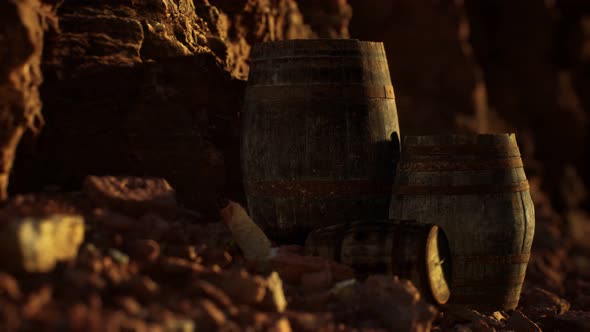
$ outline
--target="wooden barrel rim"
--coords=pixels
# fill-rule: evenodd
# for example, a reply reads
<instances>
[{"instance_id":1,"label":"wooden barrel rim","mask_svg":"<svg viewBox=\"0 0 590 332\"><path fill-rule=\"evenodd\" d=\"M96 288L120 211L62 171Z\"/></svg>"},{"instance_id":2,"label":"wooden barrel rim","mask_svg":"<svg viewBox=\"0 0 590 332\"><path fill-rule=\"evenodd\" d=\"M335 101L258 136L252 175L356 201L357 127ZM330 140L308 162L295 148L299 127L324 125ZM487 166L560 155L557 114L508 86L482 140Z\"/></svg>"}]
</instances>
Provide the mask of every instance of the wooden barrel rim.
<instances>
[{"instance_id":1,"label":"wooden barrel rim","mask_svg":"<svg viewBox=\"0 0 590 332\"><path fill-rule=\"evenodd\" d=\"M527 180L503 185L492 185L488 184L484 185L445 186L415 185L396 185L394 188L394 194L407 195L461 195L484 194L509 193L520 192L529 190L529 185Z\"/></svg>"},{"instance_id":2,"label":"wooden barrel rim","mask_svg":"<svg viewBox=\"0 0 590 332\"><path fill-rule=\"evenodd\" d=\"M399 170L404 171L468 171L472 170L505 169L519 168L524 166L521 157L511 157L508 158L485 160L478 159L474 160L470 159L454 160L404 160L399 163Z\"/></svg>"},{"instance_id":3,"label":"wooden barrel rim","mask_svg":"<svg viewBox=\"0 0 590 332\"><path fill-rule=\"evenodd\" d=\"M251 58L255 60L262 57L272 58L291 57L293 56L310 55L315 57L322 54L331 55L335 52L340 56L346 55L349 56L356 56L361 54L361 48L366 52L372 49L371 54L373 56L378 55L385 58L385 52L382 42L360 41L356 39L291 39L293 40L272 41L256 44L252 48Z\"/></svg>"},{"instance_id":4,"label":"wooden barrel rim","mask_svg":"<svg viewBox=\"0 0 590 332\"><path fill-rule=\"evenodd\" d=\"M402 155L422 155L445 156L468 155L494 157L502 156L509 157L520 157L520 152L517 145L513 144L495 144L491 145L487 144L458 144L456 145L403 145L402 150Z\"/></svg>"},{"instance_id":5,"label":"wooden barrel rim","mask_svg":"<svg viewBox=\"0 0 590 332\"><path fill-rule=\"evenodd\" d=\"M251 196L268 197L294 198L301 197L338 197L379 196L389 196L393 182L383 181L357 180L328 181L316 180L302 181L290 180L278 181L250 181L244 183L247 194Z\"/></svg>"}]
</instances>

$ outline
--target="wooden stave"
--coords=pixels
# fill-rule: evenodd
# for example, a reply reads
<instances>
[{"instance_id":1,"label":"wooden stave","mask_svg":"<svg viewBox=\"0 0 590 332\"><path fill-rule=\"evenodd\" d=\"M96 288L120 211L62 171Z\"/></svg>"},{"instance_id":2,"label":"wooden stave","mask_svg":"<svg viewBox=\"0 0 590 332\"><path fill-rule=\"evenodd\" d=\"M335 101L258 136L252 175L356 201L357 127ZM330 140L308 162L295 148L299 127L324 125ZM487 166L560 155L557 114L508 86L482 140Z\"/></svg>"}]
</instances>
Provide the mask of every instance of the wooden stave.
<instances>
[{"instance_id":1,"label":"wooden stave","mask_svg":"<svg viewBox=\"0 0 590 332\"><path fill-rule=\"evenodd\" d=\"M278 51L273 48L273 54L265 57L259 52L255 54L251 72L253 78L247 87L243 128L253 128L256 123L270 123L280 115L269 114L268 110L297 114L304 110L317 110L316 117L330 125L336 117L343 123L355 123L354 119L361 118L360 126L339 131L352 133L344 141L359 141L357 137L364 137L365 141L353 148L356 152L343 149L335 160L344 160L345 168L338 173L331 167L312 173L300 165L290 165L274 170L274 174L254 174L249 170L265 167L255 160L264 153L252 147L265 145L254 137L246 137L242 143L242 166L251 214L274 239L300 242L312 228L328 225L333 220L350 220L371 217L387 217L387 207L391 192L383 189L391 186L394 177L391 170L395 163L383 163L383 159L393 159L390 155L397 143L391 144L391 133L396 133L396 142L399 142L399 128L394 97L383 47L380 43L369 43L354 41L343 41L350 48L342 52L328 47L321 56L300 56L308 48L300 47L304 50ZM261 182L307 182L325 186L325 179L346 182L365 182L370 184L365 190L348 193L343 189L328 197L310 194L314 188L304 190L307 194L297 195L296 191L275 199L268 195L257 193L247 187L257 188ZM312 213L292 213L284 218L294 220L312 220L302 225L281 225L280 220L273 224L272 219L281 219L279 215L272 215L273 203L275 211L277 206L290 206L306 208ZM297 126L289 122L277 124L290 129L275 131L284 137L274 137L272 141L284 141L291 137L309 137L305 124ZM322 60L326 67L312 68L320 73L309 76L292 76L301 72L302 63L316 61L323 57L331 58L329 62ZM325 213L333 209L318 211L317 207L332 205L337 209L347 204L347 200L358 206L357 213ZM345 71L338 67L339 63L357 64L363 75L342 75ZM276 98L277 92L299 90L295 97ZM343 141L342 135L332 135L333 143L324 143L333 146ZM378 152L366 156L367 145L380 147ZM286 70L276 70L275 63L290 63ZM283 78L277 79L261 70L265 66L272 68L268 72ZM301 132L288 134L292 127L305 128ZM278 160L288 160L279 151L274 153ZM307 41L294 41L285 44L302 45ZM346 160L349 155L360 155L357 160ZM370 125L379 132L367 131ZM293 173L293 169L304 169L298 174ZM355 200L351 200L352 194L361 195ZM330 82L321 79L325 77L333 78ZM372 75L373 72L382 72L382 75ZM334 200L341 200L340 204L334 204ZM335 75L326 75L331 70ZM293 149L299 152L305 148ZM253 119L255 112L259 118ZM285 83L294 78L293 82Z\"/></svg>"},{"instance_id":2,"label":"wooden stave","mask_svg":"<svg viewBox=\"0 0 590 332\"><path fill-rule=\"evenodd\" d=\"M400 164L390 208L390 218L410 218L426 222L436 221L445 230L453 251L453 279L452 286L453 296L451 302L457 304L467 304L483 310L511 309L516 307L524 278L528 259L522 259L512 262L506 261L503 267L492 261L498 257L511 257L520 242L521 254L529 255L534 233L534 208L527 186L511 186L510 179L514 182L526 182L523 166L503 169L485 170L426 172L404 170L404 156ZM507 211L505 216L487 217L489 225L481 225L466 232L472 235L493 226L495 220L505 220L515 228L507 235L505 230L499 229L496 233L490 232L478 239L470 239L470 244L490 242L502 243L511 238L516 242L502 249L485 247L466 249L469 244L458 240L462 238L460 233L465 231L465 226L472 217L455 220L447 220L439 213L434 214L428 211L445 211L452 208L458 211L466 211L484 201L489 209L503 208ZM415 189L417 183L425 184L432 183L438 173L442 174L437 187L430 188L442 189L434 193L419 192L399 194L400 189L408 184ZM499 142L516 146L508 150L512 156L518 149L514 135L485 135L484 140L491 146ZM428 155L411 156L411 160L467 160L475 159L478 154L469 153L451 158L443 154L434 154ZM457 192L457 179L468 173L471 179L476 179L479 172L479 182L471 188L477 190ZM473 262L466 264L460 256L467 252L483 259L486 263L480 263L483 272L473 268ZM498 178L505 189L487 193L485 191L498 186ZM471 144L478 139L461 137L462 145ZM431 146L433 141L434 137L425 140ZM447 149L445 153L458 152L459 150ZM506 154L499 153L498 159L505 158ZM463 274L467 282L459 283ZM416 144L418 140L412 139L410 144ZM497 180L485 182L485 178ZM500 255L491 255L494 250ZM463 226L453 227L453 223ZM404 147L408 140L404 138ZM494 159L488 155L485 159ZM495 173L497 177L488 177ZM424 173L424 178L418 178ZM437 208L427 208L433 205ZM447 186L440 186L441 182ZM494 282L500 286L493 286Z\"/></svg>"}]
</instances>

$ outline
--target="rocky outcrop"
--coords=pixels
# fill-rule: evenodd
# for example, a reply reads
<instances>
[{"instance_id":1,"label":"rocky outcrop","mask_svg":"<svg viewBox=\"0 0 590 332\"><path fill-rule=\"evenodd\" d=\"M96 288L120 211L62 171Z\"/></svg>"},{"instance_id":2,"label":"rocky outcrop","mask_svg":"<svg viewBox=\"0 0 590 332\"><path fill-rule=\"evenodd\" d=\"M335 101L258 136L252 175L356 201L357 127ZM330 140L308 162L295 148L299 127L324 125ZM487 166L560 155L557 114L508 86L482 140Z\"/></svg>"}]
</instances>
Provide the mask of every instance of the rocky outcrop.
<instances>
[{"instance_id":1,"label":"rocky outcrop","mask_svg":"<svg viewBox=\"0 0 590 332\"><path fill-rule=\"evenodd\" d=\"M312 30L316 33L319 38L350 38L349 29L349 24L353 14L353 10L347 0L333 0L325 1L303 0L298 0L297 3L304 16L305 22L311 26Z\"/></svg>"},{"instance_id":2,"label":"rocky outcrop","mask_svg":"<svg viewBox=\"0 0 590 332\"><path fill-rule=\"evenodd\" d=\"M242 79L247 79L249 71L249 61L252 45L261 42L291 39L307 39L316 35L304 22L304 18L298 8L298 3L294 0L214 0L212 4L217 7L206 5L196 6L200 13L209 18L209 22L215 21L217 16L223 23L217 29L227 45L228 52L227 67L234 77Z\"/></svg>"},{"instance_id":3,"label":"rocky outcrop","mask_svg":"<svg viewBox=\"0 0 590 332\"><path fill-rule=\"evenodd\" d=\"M51 5L45 4L38 0L11 0L3 1L0 5L0 131L0 201L7 199L7 191L8 179L13 163L15 152L20 139L27 129L37 132L42 125L41 106L41 101L38 88L42 81L42 75L40 66L43 47L43 39L44 31L54 22L54 18Z\"/></svg>"},{"instance_id":4,"label":"rocky outcrop","mask_svg":"<svg viewBox=\"0 0 590 332\"><path fill-rule=\"evenodd\" d=\"M166 178L176 189L179 199L185 205L202 210L212 210L222 193L234 197L240 194L239 147L239 123L238 118L245 82L239 79L247 72L246 61L251 43L275 39L307 37L311 32L303 23L294 1L266 1L220 2L228 14L206 1L166 0L142 1L89 1L67 0L58 10L60 32L46 36L43 63L46 80L41 91L47 125L37 140L29 139L19 153L13 189L17 191L33 191L52 184L73 188L79 187L83 178L89 174L141 175ZM237 50L235 45L241 45L248 50Z\"/></svg>"},{"instance_id":5,"label":"rocky outcrop","mask_svg":"<svg viewBox=\"0 0 590 332\"><path fill-rule=\"evenodd\" d=\"M350 31L353 38L380 41L384 42L396 96L401 130L403 135L421 135L437 133L486 131L486 112L485 89L467 41L470 32L463 9L458 2L448 1L431 2L400 0L391 1L365 0L351 0L351 4L354 12L351 22Z\"/></svg>"},{"instance_id":6,"label":"rocky outcrop","mask_svg":"<svg viewBox=\"0 0 590 332\"><path fill-rule=\"evenodd\" d=\"M466 0L465 5L469 18L472 34L471 42L478 61L483 68L490 106L496 118L503 119L502 124L492 123L490 128L497 131L514 131L527 138L524 151L528 156L534 155L541 162L545 185L560 210L568 208L565 195L559 192L562 182L567 181L572 172L584 174L587 182L589 178L584 163L587 154L579 147L584 145L588 138L587 132L590 124L588 116L589 104L585 102L584 86L589 86L580 78L584 76L584 27L583 22L584 10L588 11L588 5L581 1L562 0L545 2L532 0L515 2L509 1L478 1Z\"/></svg>"}]
</instances>

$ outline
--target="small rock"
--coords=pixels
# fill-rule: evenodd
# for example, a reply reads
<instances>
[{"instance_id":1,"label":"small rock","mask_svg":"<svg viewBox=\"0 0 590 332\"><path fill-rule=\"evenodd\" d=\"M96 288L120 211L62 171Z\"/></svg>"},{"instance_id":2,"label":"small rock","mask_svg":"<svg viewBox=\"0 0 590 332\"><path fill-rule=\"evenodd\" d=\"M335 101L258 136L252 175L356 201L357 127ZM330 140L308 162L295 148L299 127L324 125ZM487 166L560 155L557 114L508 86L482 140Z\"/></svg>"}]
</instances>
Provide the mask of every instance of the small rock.
<instances>
[{"instance_id":1,"label":"small rock","mask_svg":"<svg viewBox=\"0 0 590 332\"><path fill-rule=\"evenodd\" d=\"M116 263L125 265L129 263L129 256L116 249L111 248L108 252L110 257L116 262Z\"/></svg>"},{"instance_id":2,"label":"small rock","mask_svg":"<svg viewBox=\"0 0 590 332\"><path fill-rule=\"evenodd\" d=\"M134 295L136 297L143 300L148 300L153 299L157 297L159 293L159 285L150 278L146 276L136 276L129 281L127 285Z\"/></svg>"},{"instance_id":3,"label":"small rock","mask_svg":"<svg viewBox=\"0 0 590 332\"><path fill-rule=\"evenodd\" d=\"M131 241L127 246L127 250L130 256L134 259L138 260L143 263L154 263L158 258L160 254L160 247L158 243L152 240L148 239L144 239L140 240Z\"/></svg>"},{"instance_id":4,"label":"small rock","mask_svg":"<svg viewBox=\"0 0 590 332\"><path fill-rule=\"evenodd\" d=\"M236 303L250 305L261 303L265 296L267 288L267 284L266 280L259 276L253 276L244 270L234 270L225 272L218 278L212 279L211 282L215 284L233 299Z\"/></svg>"},{"instance_id":5,"label":"small rock","mask_svg":"<svg viewBox=\"0 0 590 332\"><path fill-rule=\"evenodd\" d=\"M202 265L194 263L185 259L174 257L161 257L159 262L160 268L159 272L165 277L178 277L182 278L189 279L201 272L205 269Z\"/></svg>"},{"instance_id":6,"label":"small rock","mask_svg":"<svg viewBox=\"0 0 590 332\"><path fill-rule=\"evenodd\" d=\"M292 331L290 323L288 319L284 317L282 317L271 323L267 330L269 332L290 332Z\"/></svg>"},{"instance_id":7,"label":"small rock","mask_svg":"<svg viewBox=\"0 0 590 332\"><path fill-rule=\"evenodd\" d=\"M304 291L309 292L320 290L325 290L331 288L334 282L330 268L327 268L321 271L309 273L303 275L301 279L301 285Z\"/></svg>"},{"instance_id":8,"label":"small rock","mask_svg":"<svg viewBox=\"0 0 590 332\"><path fill-rule=\"evenodd\" d=\"M329 330L327 327L334 324L333 317L331 313L315 313L305 312L291 311L287 311L286 316L289 320L293 329L296 331L313 332L323 330Z\"/></svg>"},{"instance_id":9,"label":"small rock","mask_svg":"<svg viewBox=\"0 0 590 332\"><path fill-rule=\"evenodd\" d=\"M219 307L224 309L229 310L233 305L231 298L220 289L208 282L203 280L196 280L191 286L191 292L193 292L197 295L204 295L216 303Z\"/></svg>"},{"instance_id":10,"label":"small rock","mask_svg":"<svg viewBox=\"0 0 590 332\"><path fill-rule=\"evenodd\" d=\"M14 303L8 300L0 298L0 329L7 331L17 331L21 325L22 318L20 312L19 307Z\"/></svg>"},{"instance_id":11,"label":"small rock","mask_svg":"<svg viewBox=\"0 0 590 332\"><path fill-rule=\"evenodd\" d=\"M102 291L107 285L105 280L99 275L95 273L82 270L73 269L69 269L64 272L64 279L69 286L74 289L71 290L79 293L80 292L86 292L92 290Z\"/></svg>"},{"instance_id":12,"label":"small rock","mask_svg":"<svg viewBox=\"0 0 590 332\"><path fill-rule=\"evenodd\" d=\"M171 220L176 217L178 208L176 200L176 195L174 190L165 179L156 178L123 177L105 176L101 177L93 176L89 176L84 180L83 189L88 195L97 205L115 210L131 216L140 217L148 212L152 212Z\"/></svg>"},{"instance_id":13,"label":"small rock","mask_svg":"<svg viewBox=\"0 0 590 332\"><path fill-rule=\"evenodd\" d=\"M40 216L22 216L9 214L0 216L0 253L0 268L13 272L23 272L42 273L51 271L59 261L65 261L74 259L84 238L84 218L79 215L70 215L56 214Z\"/></svg>"},{"instance_id":14,"label":"small rock","mask_svg":"<svg viewBox=\"0 0 590 332\"><path fill-rule=\"evenodd\" d=\"M115 299L115 302L130 315L139 316L142 312L143 309L141 305L132 297L128 296L123 296L125 297L119 297Z\"/></svg>"},{"instance_id":15,"label":"small rock","mask_svg":"<svg viewBox=\"0 0 590 332\"><path fill-rule=\"evenodd\" d=\"M173 319L166 321L166 322L164 326L164 331L167 332L192 332L197 331L199 330L195 329L195 325L194 321L190 320L182 319Z\"/></svg>"},{"instance_id":16,"label":"small rock","mask_svg":"<svg viewBox=\"0 0 590 332\"><path fill-rule=\"evenodd\" d=\"M543 289L535 287L536 288L525 288L522 293L519 305L523 313L535 321L542 317L549 316L555 316L560 315L566 312L570 309L570 303L555 294Z\"/></svg>"},{"instance_id":17,"label":"small rock","mask_svg":"<svg viewBox=\"0 0 590 332\"><path fill-rule=\"evenodd\" d=\"M15 301L19 301L22 297L18 282L14 277L6 273L0 272L0 296L4 296L11 300Z\"/></svg>"},{"instance_id":18,"label":"small rock","mask_svg":"<svg viewBox=\"0 0 590 332\"><path fill-rule=\"evenodd\" d=\"M197 302L198 313L194 320L198 329L205 331L214 331L221 327L226 321L225 315L214 303L206 299L204 299Z\"/></svg>"},{"instance_id":19,"label":"small rock","mask_svg":"<svg viewBox=\"0 0 590 332\"><path fill-rule=\"evenodd\" d=\"M272 272L270 276L266 280L266 290L264 298L262 303L262 307L267 310L280 313L284 311L287 306L287 301L286 301L283 289L282 281L279 276L277 272Z\"/></svg>"},{"instance_id":20,"label":"small rock","mask_svg":"<svg viewBox=\"0 0 590 332\"><path fill-rule=\"evenodd\" d=\"M474 310L461 307L454 307L456 308L451 308L445 311L443 320L444 324L450 326L454 325L458 323L463 323L478 324L484 326L480 322L485 324L486 326L495 328L499 328L503 326L503 324L500 320L496 318L496 315L490 316L492 317L480 313Z\"/></svg>"},{"instance_id":21,"label":"small rock","mask_svg":"<svg viewBox=\"0 0 590 332\"><path fill-rule=\"evenodd\" d=\"M53 289L51 286L45 285L29 294L22 309L22 313L25 318L29 319L36 315L45 306L51 301L53 294Z\"/></svg>"},{"instance_id":22,"label":"small rock","mask_svg":"<svg viewBox=\"0 0 590 332\"><path fill-rule=\"evenodd\" d=\"M322 257L304 256L283 251L279 251L278 254L270 259L272 267L280 274L281 278L287 282L294 284L300 284L303 276L308 273L314 273L323 271L327 268L329 268L335 281L339 281L354 278L354 270L348 266L332 261Z\"/></svg>"},{"instance_id":23,"label":"small rock","mask_svg":"<svg viewBox=\"0 0 590 332\"><path fill-rule=\"evenodd\" d=\"M203 264L203 260L199 255L197 250L195 246L189 245L167 245L165 249L165 253L169 256L177 257L191 261L197 263Z\"/></svg>"},{"instance_id":24,"label":"small rock","mask_svg":"<svg viewBox=\"0 0 590 332\"><path fill-rule=\"evenodd\" d=\"M542 330L533 322L527 317L520 312L516 310L508 320L504 328L508 330L512 330L522 332L541 332Z\"/></svg>"},{"instance_id":25,"label":"small rock","mask_svg":"<svg viewBox=\"0 0 590 332\"><path fill-rule=\"evenodd\" d=\"M236 203L231 201L225 208L221 210L221 215L224 222L230 230L235 241L242 251L246 259L251 260L265 260L269 258L271 251L271 242L260 228L247 214L243 207Z\"/></svg>"},{"instance_id":26,"label":"small rock","mask_svg":"<svg viewBox=\"0 0 590 332\"><path fill-rule=\"evenodd\" d=\"M166 321L166 322L164 326L164 331L167 332L192 332L197 331L199 330L195 329L195 325L194 321L185 319L173 319Z\"/></svg>"},{"instance_id":27,"label":"small rock","mask_svg":"<svg viewBox=\"0 0 590 332\"><path fill-rule=\"evenodd\" d=\"M340 282L336 284L330 289L330 294L334 295L334 298L341 302L346 303L359 303L359 288L356 279L349 279Z\"/></svg>"},{"instance_id":28,"label":"small rock","mask_svg":"<svg viewBox=\"0 0 590 332\"><path fill-rule=\"evenodd\" d=\"M198 254L202 259L202 265L209 266L218 265L222 268L225 268L232 264L233 258L228 252L221 248L214 248L206 247L200 249Z\"/></svg>"},{"instance_id":29,"label":"small rock","mask_svg":"<svg viewBox=\"0 0 590 332\"><path fill-rule=\"evenodd\" d=\"M586 311L569 311L561 315L555 317L545 318L540 320L544 330L549 331L562 331L575 332L590 331L590 312Z\"/></svg>"},{"instance_id":30,"label":"small rock","mask_svg":"<svg viewBox=\"0 0 590 332\"><path fill-rule=\"evenodd\" d=\"M362 285L361 290L361 307L369 313L380 320L383 325L390 330L399 331L430 331L433 322L437 315L437 310L422 299L419 292L411 282L406 280L400 280L396 277L372 275L368 277Z\"/></svg>"}]
</instances>

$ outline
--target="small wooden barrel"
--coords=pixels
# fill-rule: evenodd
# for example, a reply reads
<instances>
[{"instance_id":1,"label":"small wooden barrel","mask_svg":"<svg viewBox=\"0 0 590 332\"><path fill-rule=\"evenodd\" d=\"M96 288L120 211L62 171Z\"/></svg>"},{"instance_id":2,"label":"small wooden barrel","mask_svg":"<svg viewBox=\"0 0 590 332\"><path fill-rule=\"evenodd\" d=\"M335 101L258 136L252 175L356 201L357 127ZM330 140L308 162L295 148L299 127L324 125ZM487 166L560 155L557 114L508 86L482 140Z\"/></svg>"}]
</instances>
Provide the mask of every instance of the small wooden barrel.
<instances>
[{"instance_id":1,"label":"small wooden barrel","mask_svg":"<svg viewBox=\"0 0 590 332\"><path fill-rule=\"evenodd\" d=\"M514 134L487 135L411 136L404 138L402 154L390 209L390 217L416 220L427 223L436 223L442 227L449 239L453 263L451 304L464 305L481 310L509 310L517 306L528 261L534 233L534 211L527 180Z\"/></svg>"},{"instance_id":2,"label":"small wooden barrel","mask_svg":"<svg viewBox=\"0 0 590 332\"><path fill-rule=\"evenodd\" d=\"M450 294L449 288L451 268L451 262L448 242L444 233L438 226L405 221L379 220L368 220L339 225L315 230L308 237L306 243L306 254L330 258L353 267L360 278L365 277L371 274L392 274L411 281L432 303L443 304L448 301Z\"/></svg>"},{"instance_id":3,"label":"small wooden barrel","mask_svg":"<svg viewBox=\"0 0 590 332\"><path fill-rule=\"evenodd\" d=\"M382 43L324 39L326 40L294 40L266 43L256 46L253 51L250 75L246 92L242 128L242 169L250 214L271 238L281 241L302 242L312 229L333 224L337 220L342 221L369 218L386 218L394 176L392 169L397 162L399 151L399 133L396 107L386 58Z\"/></svg>"}]
</instances>

